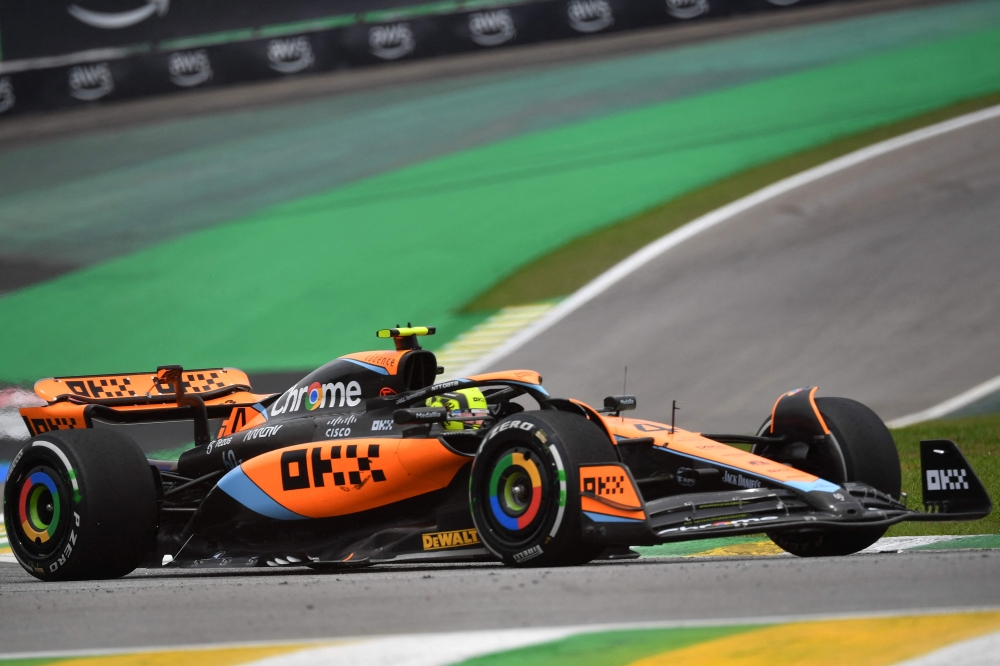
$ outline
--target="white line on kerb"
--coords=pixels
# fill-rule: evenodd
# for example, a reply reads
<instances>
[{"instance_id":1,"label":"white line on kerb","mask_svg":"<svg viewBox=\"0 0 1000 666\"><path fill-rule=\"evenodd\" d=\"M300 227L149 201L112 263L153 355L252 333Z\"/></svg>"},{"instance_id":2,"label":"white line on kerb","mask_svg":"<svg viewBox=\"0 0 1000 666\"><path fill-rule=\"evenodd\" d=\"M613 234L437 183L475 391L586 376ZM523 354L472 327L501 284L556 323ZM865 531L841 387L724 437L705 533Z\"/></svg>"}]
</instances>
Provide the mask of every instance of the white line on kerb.
<instances>
[{"instance_id":1,"label":"white line on kerb","mask_svg":"<svg viewBox=\"0 0 1000 666\"><path fill-rule=\"evenodd\" d=\"M1000 104L917 130L867 147L777 182L700 217L647 245L612 267L568 297L546 315L493 351L462 369L458 376L478 374L524 345L617 283L679 244L752 208L803 186L896 150L984 121L1000 117ZM951 400L958 401L968 394L981 389L986 383ZM917 415L911 415L890 423L896 423ZM939 409L939 405L926 411Z\"/></svg>"},{"instance_id":2,"label":"white line on kerb","mask_svg":"<svg viewBox=\"0 0 1000 666\"><path fill-rule=\"evenodd\" d=\"M461 637L490 637L517 638L522 645L536 644L539 637L640 629L658 629L712 627L732 625L750 625L757 626L828 621L967 614L1000 611L1000 606L936 607L859 612L817 613L803 613L792 615L754 616L746 617L736 616L678 620L608 623L515 629L509 629L345 637L324 639L290 639L270 641L234 642L172 646L141 646L121 648L0 653L1 660L85 657L128 654L263 647L304 644L306 650L311 650L310 643L323 650L334 647L352 648L356 645L368 645L370 657L366 661L346 662L323 660L318 663L350 663L356 666L371 664L400 666L400 661L382 661L379 649L381 642L411 641L411 650L423 641L437 648ZM487 646L483 646L482 652L487 652Z\"/></svg>"},{"instance_id":3,"label":"white line on kerb","mask_svg":"<svg viewBox=\"0 0 1000 666\"><path fill-rule=\"evenodd\" d=\"M993 393L1000 390L1000 375L941 403L925 410L917 412L886 422L888 428L901 428L924 421L943 417Z\"/></svg>"}]
</instances>

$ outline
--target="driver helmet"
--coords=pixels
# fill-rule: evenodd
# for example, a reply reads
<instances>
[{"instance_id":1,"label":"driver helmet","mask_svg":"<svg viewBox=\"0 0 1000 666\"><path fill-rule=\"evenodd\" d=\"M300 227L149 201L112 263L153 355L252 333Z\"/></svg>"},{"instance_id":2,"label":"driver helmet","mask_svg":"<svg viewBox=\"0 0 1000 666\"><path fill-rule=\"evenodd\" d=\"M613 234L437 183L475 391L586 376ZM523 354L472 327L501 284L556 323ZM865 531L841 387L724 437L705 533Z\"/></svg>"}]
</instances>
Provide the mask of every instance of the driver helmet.
<instances>
[{"instance_id":1,"label":"driver helmet","mask_svg":"<svg viewBox=\"0 0 1000 666\"><path fill-rule=\"evenodd\" d=\"M447 409L450 416L459 417L485 417L489 415L488 407L485 396L480 389L473 387L442 394L428 399L425 404L430 407L443 407ZM482 420L474 420L472 421L444 421L443 426L448 430L478 429L482 424Z\"/></svg>"}]
</instances>

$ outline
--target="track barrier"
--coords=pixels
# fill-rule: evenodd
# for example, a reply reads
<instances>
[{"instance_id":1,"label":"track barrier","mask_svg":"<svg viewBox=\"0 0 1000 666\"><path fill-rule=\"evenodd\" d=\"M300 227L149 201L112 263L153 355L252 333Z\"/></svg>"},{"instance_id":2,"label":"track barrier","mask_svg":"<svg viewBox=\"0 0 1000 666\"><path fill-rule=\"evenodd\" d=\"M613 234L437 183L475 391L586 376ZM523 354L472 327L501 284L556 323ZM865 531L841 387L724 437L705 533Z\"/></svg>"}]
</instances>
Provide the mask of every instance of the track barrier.
<instances>
[{"instance_id":1,"label":"track barrier","mask_svg":"<svg viewBox=\"0 0 1000 666\"><path fill-rule=\"evenodd\" d=\"M214 86L220 86L392 62L584 36L822 2L818 0L540 0L525 2L446 0L437 2L336 0L327 3L316 0L202 0L65 0L43 4L30 0L5 0L0 6L0 117L40 110L57 109Z\"/></svg>"}]
</instances>

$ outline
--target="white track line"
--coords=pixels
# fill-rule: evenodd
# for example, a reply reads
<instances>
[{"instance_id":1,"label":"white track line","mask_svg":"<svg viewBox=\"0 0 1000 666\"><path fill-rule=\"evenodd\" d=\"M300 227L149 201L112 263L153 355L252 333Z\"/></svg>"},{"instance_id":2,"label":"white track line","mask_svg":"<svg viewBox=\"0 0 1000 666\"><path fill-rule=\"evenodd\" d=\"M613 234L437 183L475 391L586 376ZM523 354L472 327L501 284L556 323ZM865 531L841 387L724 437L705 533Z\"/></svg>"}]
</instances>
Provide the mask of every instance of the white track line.
<instances>
[{"instance_id":1,"label":"white track line","mask_svg":"<svg viewBox=\"0 0 1000 666\"><path fill-rule=\"evenodd\" d=\"M924 421L940 418L971 404L995 392L1000 391L1000 375L971 389L930 408L888 421L886 425L890 428L900 428Z\"/></svg>"},{"instance_id":2,"label":"white track line","mask_svg":"<svg viewBox=\"0 0 1000 666\"><path fill-rule=\"evenodd\" d=\"M1000 666L1000 632L998 632L947 646L920 657L895 664L897 666Z\"/></svg>"},{"instance_id":3,"label":"white track line","mask_svg":"<svg viewBox=\"0 0 1000 666\"><path fill-rule=\"evenodd\" d=\"M250 662L243 666L327 666L337 664L356 666L443 666L457 663L479 656L555 641L579 632L573 628L535 628L529 629L495 630L384 637L354 644L312 648Z\"/></svg>"},{"instance_id":4,"label":"white track line","mask_svg":"<svg viewBox=\"0 0 1000 666\"><path fill-rule=\"evenodd\" d=\"M557 305L552 311L493 351L462 369L459 376L478 374L524 345L582 306L677 245L750 209L805 185L907 146L984 121L1000 117L999 105L920 129L867 147L780 181L698 218L642 248L603 273Z\"/></svg>"}]
</instances>

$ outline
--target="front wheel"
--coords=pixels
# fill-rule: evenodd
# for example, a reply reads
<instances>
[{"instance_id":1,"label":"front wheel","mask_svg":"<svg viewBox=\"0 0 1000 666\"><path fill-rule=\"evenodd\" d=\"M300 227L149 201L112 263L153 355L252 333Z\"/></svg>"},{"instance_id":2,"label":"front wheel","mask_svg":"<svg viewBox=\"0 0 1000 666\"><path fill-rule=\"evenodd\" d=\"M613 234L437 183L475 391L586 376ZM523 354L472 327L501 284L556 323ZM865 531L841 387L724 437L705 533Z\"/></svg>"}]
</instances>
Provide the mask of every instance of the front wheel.
<instances>
[{"instance_id":1,"label":"front wheel","mask_svg":"<svg viewBox=\"0 0 1000 666\"><path fill-rule=\"evenodd\" d=\"M860 402L844 398L816 398L816 406L831 432L838 450L834 451L811 447L808 453L798 461L780 461L836 483L853 482L864 483L896 498L901 492L901 472L898 452L891 434L877 414ZM800 557L839 556L858 552L876 543L886 532L887 527L856 527L835 529L804 529L767 533L773 542L786 551ZM770 427L769 419L761 429L761 434Z\"/></svg>"},{"instance_id":2,"label":"front wheel","mask_svg":"<svg viewBox=\"0 0 1000 666\"><path fill-rule=\"evenodd\" d=\"M610 441L598 426L582 416L560 411L522 412L499 422L483 443L473 463L470 484L470 500L473 519L483 544L506 564L518 566L561 566L583 564L598 556L605 547L585 542L582 535L578 467L584 464L617 462L617 457Z\"/></svg>"},{"instance_id":3,"label":"front wheel","mask_svg":"<svg viewBox=\"0 0 1000 666\"><path fill-rule=\"evenodd\" d=\"M35 577L47 581L114 578L126 575L138 566L154 544L157 525L157 495L153 472L138 446L129 438L112 430L52 431L33 438L16 456L9 471L3 497L4 519L10 547L20 564Z\"/></svg>"}]
</instances>

